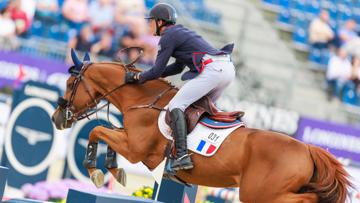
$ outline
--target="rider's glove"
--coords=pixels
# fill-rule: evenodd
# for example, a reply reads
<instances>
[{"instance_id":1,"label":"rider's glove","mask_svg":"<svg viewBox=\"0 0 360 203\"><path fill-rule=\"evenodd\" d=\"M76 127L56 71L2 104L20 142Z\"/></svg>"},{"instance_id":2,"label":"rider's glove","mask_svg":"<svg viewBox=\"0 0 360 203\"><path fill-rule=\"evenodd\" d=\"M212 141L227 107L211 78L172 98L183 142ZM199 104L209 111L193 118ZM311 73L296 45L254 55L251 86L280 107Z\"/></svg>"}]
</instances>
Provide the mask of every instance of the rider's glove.
<instances>
[{"instance_id":1,"label":"rider's glove","mask_svg":"<svg viewBox=\"0 0 360 203\"><path fill-rule=\"evenodd\" d=\"M138 77L140 77L140 73L129 71L128 71L125 76L125 83L138 83L140 78Z\"/></svg>"}]
</instances>

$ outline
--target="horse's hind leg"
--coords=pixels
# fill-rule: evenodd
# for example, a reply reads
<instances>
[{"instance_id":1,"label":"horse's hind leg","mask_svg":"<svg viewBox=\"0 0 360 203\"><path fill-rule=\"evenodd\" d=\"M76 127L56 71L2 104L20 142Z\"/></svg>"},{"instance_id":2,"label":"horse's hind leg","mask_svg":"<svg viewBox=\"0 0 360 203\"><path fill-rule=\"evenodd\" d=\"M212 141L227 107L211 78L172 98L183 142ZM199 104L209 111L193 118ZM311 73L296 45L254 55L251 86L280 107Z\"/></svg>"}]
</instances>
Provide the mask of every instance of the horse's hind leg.
<instances>
[{"instance_id":1,"label":"horse's hind leg","mask_svg":"<svg viewBox=\"0 0 360 203\"><path fill-rule=\"evenodd\" d=\"M109 146L108 145L105 162L105 166L110 172L117 181L124 186L126 186L126 174L123 168L118 168L116 156L116 152Z\"/></svg>"}]
</instances>

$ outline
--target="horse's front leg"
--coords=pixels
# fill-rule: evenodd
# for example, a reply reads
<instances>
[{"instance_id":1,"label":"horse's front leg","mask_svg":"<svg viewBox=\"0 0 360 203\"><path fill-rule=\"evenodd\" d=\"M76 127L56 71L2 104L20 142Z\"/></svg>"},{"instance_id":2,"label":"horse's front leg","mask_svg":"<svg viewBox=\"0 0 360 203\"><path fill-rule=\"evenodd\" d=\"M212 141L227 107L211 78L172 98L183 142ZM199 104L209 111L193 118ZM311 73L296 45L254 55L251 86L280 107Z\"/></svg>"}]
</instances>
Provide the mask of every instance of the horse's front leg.
<instances>
[{"instance_id":1,"label":"horse's front leg","mask_svg":"<svg viewBox=\"0 0 360 203\"><path fill-rule=\"evenodd\" d=\"M117 160L116 155L117 155L115 151L109 146L108 145L107 151L105 163L105 166L110 172L117 181L124 186L126 186L126 174L123 168L118 168Z\"/></svg>"},{"instance_id":2,"label":"horse's front leg","mask_svg":"<svg viewBox=\"0 0 360 203\"><path fill-rule=\"evenodd\" d=\"M96 160L97 152L98 142L91 142L89 141L86 152L84 162L83 160L83 165L88 171L90 177L93 183L99 188L103 186L104 184L104 176L103 172L99 169L96 168Z\"/></svg>"},{"instance_id":3,"label":"horse's front leg","mask_svg":"<svg viewBox=\"0 0 360 203\"><path fill-rule=\"evenodd\" d=\"M111 173L115 177L117 181L123 185L127 184L126 183L126 174L122 168L117 168L116 157L116 151L128 159L130 153L128 145L127 135L123 129L114 130L110 129L100 126L93 129L90 133L89 138L89 142L84 162L84 165L87 169L90 177L93 183L98 187L102 187L104 184L104 175L101 170L96 168L96 159L97 145L99 140L103 140L108 145L108 149L106 157L105 166Z\"/></svg>"}]
</instances>

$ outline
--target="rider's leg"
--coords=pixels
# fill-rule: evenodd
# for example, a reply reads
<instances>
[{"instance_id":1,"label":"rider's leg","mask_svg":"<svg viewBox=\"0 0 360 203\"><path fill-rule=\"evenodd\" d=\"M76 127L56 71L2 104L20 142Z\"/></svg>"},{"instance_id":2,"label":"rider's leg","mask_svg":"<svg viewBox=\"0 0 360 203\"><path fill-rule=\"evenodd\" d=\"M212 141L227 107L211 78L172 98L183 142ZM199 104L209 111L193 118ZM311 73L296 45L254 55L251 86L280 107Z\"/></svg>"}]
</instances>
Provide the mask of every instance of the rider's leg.
<instances>
[{"instance_id":1,"label":"rider's leg","mask_svg":"<svg viewBox=\"0 0 360 203\"><path fill-rule=\"evenodd\" d=\"M187 133L187 125L184 113L181 109L177 108L175 108L170 112L171 120L171 127L175 136L176 155L176 159L172 162L171 168L174 170L185 169L185 170L193 168L193 164L189 154L187 152L187 143L186 139Z\"/></svg>"},{"instance_id":2,"label":"rider's leg","mask_svg":"<svg viewBox=\"0 0 360 203\"><path fill-rule=\"evenodd\" d=\"M209 92L209 94L207 95L212 101L214 103L216 102L223 92L231 83L234 80L235 76L235 69L232 63L230 62L226 62L228 66L226 66L227 70L226 71L223 75L223 79L216 88Z\"/></svg>"},{"instance_id":3,"label":"rider's leg","mask_svg":"<svg viewBox=\"0 0 360 203\"><path fill-rule=\"evenodd\" d=\"M176 160L172 162L171 168L175 170L182 169L189 169L193 167L191 159L187 154L187 143L186 139L187 133L187 129L186 122L184 114L185 109L190 105L204 96L212 92L219 95L231 81L234 77L234 67L231 62L217 62L213 64L210 64L205 68L204 72L194 79L189 81L183 86L169 103L169 108L172 121L171 126L175 136L175 142L177 155L176 156Z\"/></svg>"},{"instance_id":4,"label":"rider's leg","mask_svg":"<svg viewBox=\"0 0 360 203\"><path fill-rule=\"evenodd\" d=\"M231 62L217 61L207 65L202 73L195 78L191 80L184 84L170 102L168 106L170 111L176 108L178 108L184 112L188 106L195 102L207 94L213 100L211 101L216 101L226 87L231 83L235 76L234 66Z\"/></svg>"}]
</instances>

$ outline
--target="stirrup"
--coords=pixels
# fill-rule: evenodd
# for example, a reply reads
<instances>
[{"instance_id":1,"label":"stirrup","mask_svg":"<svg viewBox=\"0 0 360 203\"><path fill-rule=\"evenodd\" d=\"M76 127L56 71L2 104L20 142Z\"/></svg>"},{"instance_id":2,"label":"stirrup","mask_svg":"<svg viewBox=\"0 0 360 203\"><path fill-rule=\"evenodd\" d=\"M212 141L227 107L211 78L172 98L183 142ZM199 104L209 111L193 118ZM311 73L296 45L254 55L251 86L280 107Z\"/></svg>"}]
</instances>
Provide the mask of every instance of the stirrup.
<instances>
[{"instance_id":1,"label":"stirrup","mask_svg":"<svg viewBox=\"0 0 360 203\"><path fill-rule=\"evenodd\" d=\"M192 155L194 154L192 153L188 153L178 158L174 158L174 160L178 161L182 161L181 160L191 156Z\"/></svg>"},{"instance_id":2,"label":"stirrup","mask_svg":"<svg viewBox=\"0 0 360 203\"><path fill-rule=\"evenodd\" d=\"M190 157L193 153L189 154L186 154L176 159L171 160L170 165L171 170L175 172L179 170L188 170L193 168L194 166L192 160L191 161ZM185 159L188 158L190 159L189 162L185 163L180 163L183 162L181 161Z\"/></svg>"}]
</instances>

